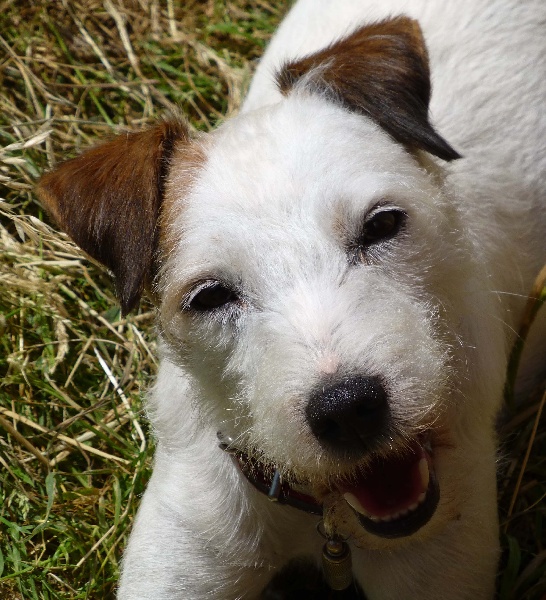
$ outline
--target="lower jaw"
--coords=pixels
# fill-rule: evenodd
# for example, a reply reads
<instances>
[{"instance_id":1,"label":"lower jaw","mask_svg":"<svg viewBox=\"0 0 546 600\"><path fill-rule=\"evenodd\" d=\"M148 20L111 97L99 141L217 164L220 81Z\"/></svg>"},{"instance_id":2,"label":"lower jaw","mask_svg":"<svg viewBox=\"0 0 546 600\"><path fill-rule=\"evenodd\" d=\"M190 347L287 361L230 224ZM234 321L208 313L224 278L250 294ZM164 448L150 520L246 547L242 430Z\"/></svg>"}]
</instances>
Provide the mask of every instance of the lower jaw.
<instances>
[{"instance_id":1,"label":"lower jaw","mask_svg":"<svg viewBox=\"0 0 546 600\"><path fill-rule=\"evenodd\" d=\"M379 537L387 539L396 539L411 536L422 528L430 521L434 514L438 505L440 497L440 489L434 473L431 474L426 496L421 505L413 511L406 515L389 521L377 521L369 518L353 509L357 517L360 524L367 532Z\"/></svg>"}]
</instances>

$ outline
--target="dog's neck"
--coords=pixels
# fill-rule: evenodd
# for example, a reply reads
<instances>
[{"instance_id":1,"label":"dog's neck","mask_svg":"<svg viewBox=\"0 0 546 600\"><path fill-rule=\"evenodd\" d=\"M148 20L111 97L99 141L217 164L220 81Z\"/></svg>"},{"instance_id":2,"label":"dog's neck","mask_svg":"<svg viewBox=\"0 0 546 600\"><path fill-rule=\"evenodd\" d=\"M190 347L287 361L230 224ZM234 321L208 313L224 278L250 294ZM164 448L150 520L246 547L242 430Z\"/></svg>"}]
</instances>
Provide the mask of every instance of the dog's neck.
<instances>
[{"instance_id":1,"label":"dog's neck","mask_svg":"<svg viewBox=\"0 0 546 600\"><path fill-rule=\"evenodd\" d=\"M307 513L322 516L324 509L323 505L313 497L296 488L294 484L283 482L278 468L272 468L251 457L243 451L235 447L231 438L224 436L218 431L219 447L231 456L236 467L257 490L266 495L271 501L296 508ZM338 592L342 593L353 584L351 553L350 549L345 540L336 535L330 536L323 532L317 526L317 530L326 540L322 550L322 571L325 583L332 593Z\"/></svg>"}]
</instances>

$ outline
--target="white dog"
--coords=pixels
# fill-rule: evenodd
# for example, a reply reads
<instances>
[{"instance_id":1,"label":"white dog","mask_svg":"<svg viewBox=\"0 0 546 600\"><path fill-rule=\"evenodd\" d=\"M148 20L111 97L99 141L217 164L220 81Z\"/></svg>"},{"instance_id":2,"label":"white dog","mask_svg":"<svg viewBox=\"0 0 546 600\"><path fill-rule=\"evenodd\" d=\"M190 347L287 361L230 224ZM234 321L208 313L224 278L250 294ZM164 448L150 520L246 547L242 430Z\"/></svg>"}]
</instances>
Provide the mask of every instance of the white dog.
<instances>
[{"instance_id":1,"label":"white dog","mask_svg":"<svg viewBox=\"0 0 546 600\"><path fill-rule=\"evenodd\" d=\"M546 4L541 0L300 0L285 19L260 65L241 113L210 134L191 140L183 123L172 120L147 131L123 135L66 163L42 179L39 192L44 204L80 246L113 271L125 313L147 289L157 302L162 358L158 380L149 400L149 415L157 437L155 466L125 554L119 596L122 600L226 600L259 598L273 576L294 558L306 558L319 564L324 551L324 578L330 588L361 587L369 600L491 599L499 553L495 473L495 420L502 399L507 359L533 279L546 259L546 123L544 117ZM528 353L537 365L544 352L545 333Z\"/></svg>"}]
</instances>

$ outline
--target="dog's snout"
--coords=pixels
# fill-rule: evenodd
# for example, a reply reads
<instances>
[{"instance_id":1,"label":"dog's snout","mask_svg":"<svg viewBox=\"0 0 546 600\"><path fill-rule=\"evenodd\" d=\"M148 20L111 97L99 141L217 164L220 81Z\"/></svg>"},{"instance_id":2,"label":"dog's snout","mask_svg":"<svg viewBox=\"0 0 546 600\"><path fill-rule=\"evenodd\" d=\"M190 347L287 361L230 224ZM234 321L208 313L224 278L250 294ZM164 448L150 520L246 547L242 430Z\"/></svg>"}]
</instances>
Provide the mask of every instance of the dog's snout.
<instances>
[{"instance_id":1,"label":"dog's snout","mask_svg":"<svg viewBox=\"0 0 546 600\"><path fill-rule=\"evenodd\" d=\"M307 405L306 414L308 422L313 433L320 442L332 450L353 456L358 456L369 450L376 439L384 433L388 419L388 396L380 377L355 377L343 381L314 394Z\"/></svg>"}]
</instances>

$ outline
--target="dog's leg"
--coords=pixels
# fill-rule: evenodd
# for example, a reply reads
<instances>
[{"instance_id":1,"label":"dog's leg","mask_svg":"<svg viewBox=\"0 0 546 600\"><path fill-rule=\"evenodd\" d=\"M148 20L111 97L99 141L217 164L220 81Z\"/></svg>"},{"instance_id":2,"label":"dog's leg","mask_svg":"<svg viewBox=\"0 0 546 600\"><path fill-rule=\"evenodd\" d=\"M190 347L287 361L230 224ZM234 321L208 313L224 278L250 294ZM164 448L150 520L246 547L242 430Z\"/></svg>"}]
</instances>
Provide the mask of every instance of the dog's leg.
<instances>
[{"instance_id":1,"label":"dog's leg","mask_svg":"<svg viewBox=\"0 0 546 600\"><path fill-rule=\"evenodd\" d=\"M148 599L152 600L257 599L277 569L293 556L306 551L299 539L306 536L299 530L303 528L313 532L315 519L291 508L273 505L264 495L256 491L234 465L230 457L217 447L215 431L200 433L199 440L183 450L172 452L158 448L154 473L141 505L124 559L119 595L120 600ZM283 538L298 539L297 547L284 544Z\"/></svg>"}]
</instances>

